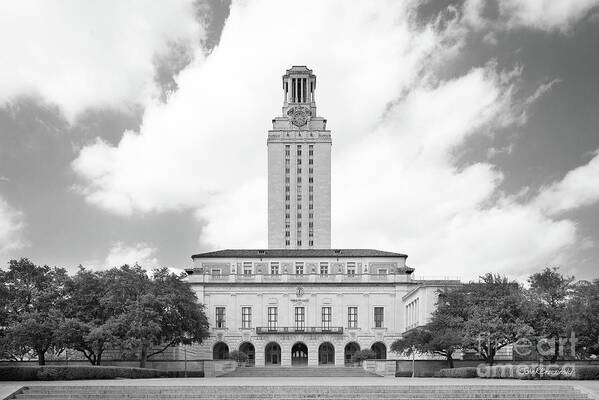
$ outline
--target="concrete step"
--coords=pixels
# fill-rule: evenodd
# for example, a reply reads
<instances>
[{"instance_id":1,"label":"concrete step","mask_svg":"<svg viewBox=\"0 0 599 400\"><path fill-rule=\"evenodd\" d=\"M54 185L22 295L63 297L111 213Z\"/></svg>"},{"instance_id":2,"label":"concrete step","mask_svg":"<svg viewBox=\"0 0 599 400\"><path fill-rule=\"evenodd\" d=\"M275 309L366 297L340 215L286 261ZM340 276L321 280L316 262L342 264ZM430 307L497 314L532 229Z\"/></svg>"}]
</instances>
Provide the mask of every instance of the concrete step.
<instances>
[{"instance_id":1,"label":"concrete step","mask_svg":"<svg viewBox=\"0 0 599 400\"><path fill-rule=\"evenodd\" d=\"M251 367L247 368L239 368L232 372L228 373L222 376L229 377L368 377L379 376L361 368L343 367Z\"/></svg>"},{"instance_id":2,"label":"concrete step","mask_svg":"<svg viewBox=\"0 0 599 400\"><path fill-rule=\"evenodd\" d=\"M528 385L401 385L377 386L171 386L33 386L25 389L22 394L17 394L16 399L34 400L48 400L69 399L73 400L92 399L106 399L151 400L166 399L170 400L187 399L235 400L264 399L280 400L284 399L293 400L305 399L318 400L332 399L337 400L347 399L390 400L417 400L436 399L469 400L477 399L486 400L492 399L497 400L581 400L590 398L572 387L565 385L547 385L532 384Z\"/></svg>"}]
</instances>

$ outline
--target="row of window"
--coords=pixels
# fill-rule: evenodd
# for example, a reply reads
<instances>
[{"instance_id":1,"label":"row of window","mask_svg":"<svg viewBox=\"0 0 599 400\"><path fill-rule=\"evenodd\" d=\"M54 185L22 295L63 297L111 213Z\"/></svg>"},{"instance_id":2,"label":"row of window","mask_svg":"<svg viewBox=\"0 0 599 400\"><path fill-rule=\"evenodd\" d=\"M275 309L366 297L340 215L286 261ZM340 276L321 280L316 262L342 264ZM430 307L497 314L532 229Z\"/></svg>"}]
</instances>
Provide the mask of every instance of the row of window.
<instances>
[{"instance_id":1,"label":"row of window","mask_svg":"<svg viewBox=\"0 0 599 400\"><path fill-rule=\"evenodd\" d=\"M243 262L243 275L253 275L253 262ZM296 275L303 275L305 271L305 262L296 261L294 267L295 265L295 271L294 269ZM329 275L329 262L319 262L319 273L322 275ZM356 262L347 262L346 269L346 275L356 275ZM270 274L275 275L280 274L280 262L270 262ZM388 269L382 269L378 268L378 274L386 274ZM220 274L220 269L215 269L212 271L216 274Z\"/></svg>"},{"instance_id":2,"label":"row of window","mask_svg":"<svg viewBox=\"0 0 599 400\"><path fill-rule=\"evenodd\" d=\"M296 211L297 215L296 228L296 236L297 246L302 246L302 227L301 223L302 215L302 175L302 145L296 145L297 156L296 161L297 169L296 184L297 182L296 193ZM290 163L291 145L285 145L285 246L291 246L290 208L291 194L290 186L291 182L290 171ZM310 166L308 172L309 194L308 198L309 202L308 206L309 210L313 210L313 184L314 180L313 175L313 162L314 146L309 144L309 157L308 162ZM308 231L309 241L309 246L313 246L314 242L313 239L314 233L312 228ZM313 228L313 212L309 212L310 227Z\"/></svg>"},{"instance_id":3,"label":"row of window","mask_svg":"<svg viewBox=\"0 0 599 400\"><path fill-rule=\"evenodd\" d=\"M252 307L245 306L241 308L241 329L252 329ZM295 329L305 329L306 313L305 307L299 306L294 308L295 325ZM352 306L347 308L347 328L352 329L358 328L358 307ZM321 309L321 325L323 329L330 329L332 321L332 307L324 305ZM278 307L268 307L267 316L268 329L276 330L278 323ZM216 328L226 328L226 311L225 307L216 307L215 312L215 324ZM374 307L374 323L375 328L384 328L384 307Z\"/></svg>"}]
</instances>

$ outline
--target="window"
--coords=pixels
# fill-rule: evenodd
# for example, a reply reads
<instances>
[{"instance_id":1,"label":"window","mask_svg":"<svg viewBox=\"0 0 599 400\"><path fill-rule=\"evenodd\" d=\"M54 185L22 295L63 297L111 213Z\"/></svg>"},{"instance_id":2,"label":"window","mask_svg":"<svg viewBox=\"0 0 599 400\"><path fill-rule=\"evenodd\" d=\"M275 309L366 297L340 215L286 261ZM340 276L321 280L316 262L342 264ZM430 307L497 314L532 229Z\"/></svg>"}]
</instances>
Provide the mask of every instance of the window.
<instances>
[{"instance_id":1,"label":"window","mask_svg":"<svg viewBox=\"0 0 599 400\"><path fill-rule=\"evenodd\" d=\"M328 262L321 262L320 265L320 274L323 275L328 275L329 267L329 266Z\"/></svg>"},{"instance_id":2,"label":"window","mask_svg":"<svg viewBox=\"0 0 599 400\"><path fill-rule=\"evenodd\" d=\"M302 262L296 262L295 267L295 273L298 275L303 275L304 273L304 263Z\"/></svg>"},{"instance_id":3,"label":"window","mask_svg":"<svg viewBox=\"0 0 599 400\"><path fill-rule=\"evenodd\" d=\"M243 274L246 275L252 275L252 263L250 262L243 262Z\"/></svg>"},{"instance_id":4,"label":"window","mask_svg":"<svg viewBox=\"0 0 599 400\"><path fill-rule=\"evenodd\" d=\"M310 148L309 151L309 156L313 156L313 148ZM311 145L310 147L312 147Z\"/></svg>"},{"instance_id":5,"label":"window","mask_svg":"<svg viewBox=\"0 0 599 400\"><path fill-rule=\"evenodd\" d=\"M356 307L348 307L348 328L357 328L358 308Z\"/></svg>"},{"instance_id":6,"label":"window","mask_svg":"<svg viewBox=\"0 0 599 400\"><path fill-rule=\"evenodd\" d=\"M354 276L356 272L356 266L355 262L348 262L347 265L347 275L352 276Z\"/></svg>"},{"instance_id":7,"label":"window","mask_svg":"<svg viewBox=\"0 0 599 400\"><path fill-rule=\"evenodd\" d=\"M384 307L374 307L374 315L375 327L378 328L382 328L384 323Z\"/></svg>"},{"instance_id":8,"label":"window","mask_svg":"<svg viewBox=\"0 0 599 400\"><path fill-rule=\"evenodd\" d=\"M387 273L387 269L378 269L378 274L381 275L386 275Z\"/></svg>"},{"instance_id":9,"label":"window","mask_svg":"<svg viewBox=\"0 0 599 400\"><path fill-rule=\"evenodd\" d=\"M276 307L268 307L268 329L271 330L276 330L277 326L278 318L278 308Z\"/></svg>"},{"instance_id":10,"label":"window","mask_svg":"<svg viewBox=\"0 0 599 400\"><path fill-rule=\"evenodd\" d=\"M279 273L279 262L271 262L271 274L274 275L278 275ZM287 231L286 234L288 233Z\"/></svg>"},{"instance_id":11,"label":"window","mask_svg":"<svg viewBox=\"0 0 599 400\"><path fill-rule=\"evenodd\" d=\"M301 167L298 167L297 169L297 173L300 174L302 173L302 171Z\"/></svg>"},{"instance_id":12,"label":"window","mask_svg":"<svg viewBox=\"0 0 599 400\"><path fill-rule=\"evenodd\" d=\"M288 203L285 204L285 209L288 210L290 210L290 204Z\"/></svg>"},{"instance_id":13,"label":"window","mask_svg":"<svg viewBox=\"0 0 599 400\"><path fill-rule=\"evenodd\" d=\"M302 181L301 176L297 176L297 183L301 183Z\"/></svg>"},{"instance_id":14,"label":"window","mask_svg":"<svg viewBox=\"0 0 599 400\"><path fill-rule=\"evenodd\" d=\"M313 195L311 192L309 195L309 201L313 201Z\"/></svg>"},{"instance_id":15,"label":"window","mask_svg":"<svg viewBox=\"0 0 599 400\"><path fill-rule=\"evenodd\" d=\"M309 179L309 183L313 183L313 177L310 176Z\"/></svg>"},{"instance_id":16,"label":"window","mask_svg":"<svg viewBox=\"0 0 599 400\"><path fill-rule=\"evenodd\" d=\"M299 219L303 218L302 217L301 213L297 213L297 218Z\"/></svg>"},{"instance_id":17,"label":"window","mask_svg":"<svg viewBox=\"0 0 599 400\"><path fill-rule=\"evenodd\" d=\"M289 219L290 217L290 213L286 213L285 216L286 219Z\"/></svg>"},{"instance_id":18,"label":"window","mask_svg":"<svg viewBox=\"0 0 599 400\"><path fill-rule=\"evenodd\" d=\"M291 146L287 145L285 147L285 156L289 157L290 155L290 147Z\"/></svg>"},{"instance_id":19,"label":"window","mask_svg":"<svg viewBox=\"0 0 599 400\"><path fill-rule=\"evenodd\" d=\"M290 168L288 167L285 168L285 173L288 174L290 173Z\"/></svg>"},{"instance_id":20,"label":"window","mask_svg":"<svg viewBox=\"0 0 599 400\"><path fill-rule=\"evenodd\" d=\"M242 307L242 329L251 329L251 307Z\"/></svg>"},{"instance_id":21,"label":"window","mask_svg":"<svg viewBox=\"0 0 599 400\"><path fill-rule=\"evenodd\" d=\"M288 194L286 194L285 199L287 201L291 200L290 199L290 195Z\"/></svg>"},{"instance_id":22,"label":"window","mask_svg":"<svg viewBox=\"0 0 599 400\"><path fill-rule=\"evenodd\" d=\"M309 228L313 228L313 223L314 225L313 221L309 221Z\"/></svg>"},{"instance_id":23,"label":"window","mask_svg":"<svg viewBox=\"0 0 599 400\"><path fill-rule=\"evenodd\" d=\"M309 240L309 246L313 246L314 245L314 241L313 240Z\"/></svg>"},{"instance_id":24,"label":"window","mask_svg":"<svg viewBox=\"0 0 599 400\"><path fill-rule=\"evenodd\" d=\"M309 159L309 165L313 165L313 159Z\"/></svg>"},{"instance_id":25,"label":"window","mask_svg":"<svg viewBox=\"0 0 599 400\"><path fill-rule=\"evenodd\" d=\"M322 307L322 328L328 330L330 330L331 326L331 307L326 306L328 307Z\"/></svg>"},{"instance_id":26,"label":"window","mask_svg":"<svg viewBox=\"0 0 599 400\"><path fill-rule=\"evenodd\" d=\"M211 269L211 275L217 277L221 276L222 272L223 271L219 268L215 268Z\"/></svg>"},{"instance_id":27,"label":"window","mask_svg":"<svg viewBox=\"0 0 599 400\"><path fill-rule=\"evenodd\" d=\"M313 208L313 203L310 202L309 205L309 209L312 210Z\"/></svg>"},{"instance_id":28,"label":"window","mask_svg":"<svg viewBox=\"0 0 599 400\"><path fill-rule=\"evenodd\" d=\"M302 153L301 145L298 145L297 150L297 156L300 157L301 157Z\"/></svg>"},{"instance_id":29,"label":"window","mask_svg":"<svg viewBox=\"0 0 599 400\"><path fill-rule=\"evenodd\" d=\"M313 174L313 169L311 166L309 169L309 174Z\"/></svg>"},{"instance_id":30,"label":"window","mask_svg":"<svg viewBox=\"0 0 599 400\"><path fill-rule=\"evenodd\" d=\"M286 185L285 190L286 192L290 192L290 186L288 185Z\"/></svg>"},{"instance_id":31,"label":"window","mask_svg":"<svg viewBox=\"0 0 599 400\"><path fill-rule=\"evenodd\" d=\"M302 241L301 240L297 240L297 245L300 246L302 245Z\"/></svg>"},{"instance_id":32,"label":"window","mask_svg":"<svg viewBox=\"0 0 599 400\"><path fill-rule=\"evenodd\" d=\"M225 328L225 307L216 307L215 312L216 316L215 317L216 324L216 328Z\"/></svg>"},{"instance_id":33,"label":"window","mask_svg":"<svg viewBox=\"0 0 599 400\"><path fill-rule=\"evenodd\" d=\"M305 308L303 307L295 307L295 326L296 330L303 330L305 327Z\"/></svg>"},{"instance_id":34,"label":"window","mask_svg":"<svg viewBox=\"0 0 599 400\"><path fill-rule=\"evenodd\" d=\"M288 239L285 240L285 245L288 246L290 245L290 240Z\"/></svg>"},{"instance_id":35,"label":"window","mask_svg":"<svg viewBox=\"0 0 599 400\"><path fill-rule=\"evenodd\" d=\"M290 231L288 230L286 230L285 235L285 237L290 237Z\"/></svg>"},{"instance_id":36,"label":"window","mask_svg":"<svg viewBox=\"0 0 599 400\"><path fill-rule=\"evenodd\" d=\"M302 158L298 158L297 160L297 164L300 165L302 164L301 159Z\"/></svg>"},{"instance_id":37,"label":"window","mask_svg":"<svg viewBox=\"0 0 599 400\"><path fill-rule=\"evenodd\" d=\"M288 184L290 183L290 178L291 177L287 176L285 178L285 183ZM289 186L286 186L286 191L288 191Z\"/></svg>"}]
</instances>

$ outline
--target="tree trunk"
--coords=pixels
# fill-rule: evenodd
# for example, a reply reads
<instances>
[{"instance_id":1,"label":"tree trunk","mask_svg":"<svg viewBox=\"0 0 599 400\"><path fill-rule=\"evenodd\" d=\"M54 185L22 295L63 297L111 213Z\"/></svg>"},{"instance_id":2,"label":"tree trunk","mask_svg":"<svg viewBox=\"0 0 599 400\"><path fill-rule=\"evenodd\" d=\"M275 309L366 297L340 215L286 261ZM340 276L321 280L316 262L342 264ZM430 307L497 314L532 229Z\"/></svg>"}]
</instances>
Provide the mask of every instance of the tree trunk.
<instances>
[{"instance_id":1,"label":"tree trunk","mask_svg":"<svg viewBox=\"0 0 599 400\"><path fill-rule=\"evenodd\" d=\"M101 364L102 353L101 352L99 353L98 354L96 358L96 365L98 366L102 365Z\"/></svg>"},{"instance_id":2,"label":"tree trunk","mask_svg":"<svg viewBox=\"0 0 599 400\"><path fill-rule=\"evenodd\" d=\"M141 345L140 364L140 368L146 368L147 354L148 352L147 345L143 344Z\"/></svg>"},{"instance_id":3,"label":"tree trunk","mask_svg":"<svg viewBox=\"0 0 599 400\"><path fill-rule=\"evenodd\" d=\"M496 352L495 349L490 349L488 355L487 359L487 363L491 366L495 365L494 364L494 357Z\"/></svg>"},{"instance_id":4,"label":"tree trunk","mask_svg":"<svg viewBox=\"0 0 599 400\"><path fill-rule=\"evenodd\" d=\"M41 351L37 351L38 360L38 364L41 366L45 365L45 352Z\"/></svg>"},{"instance_id":5,"label":"tree trunk","mask_svg":"<svg viewBox=\"0 0 599 400\"><path fill-rule=\"evenodd\" d=\"M451 353L448 352L447 356L447 360L448 362L449 368L454 368L454 364L453 359Z\"/></svg>"}]
</instances>

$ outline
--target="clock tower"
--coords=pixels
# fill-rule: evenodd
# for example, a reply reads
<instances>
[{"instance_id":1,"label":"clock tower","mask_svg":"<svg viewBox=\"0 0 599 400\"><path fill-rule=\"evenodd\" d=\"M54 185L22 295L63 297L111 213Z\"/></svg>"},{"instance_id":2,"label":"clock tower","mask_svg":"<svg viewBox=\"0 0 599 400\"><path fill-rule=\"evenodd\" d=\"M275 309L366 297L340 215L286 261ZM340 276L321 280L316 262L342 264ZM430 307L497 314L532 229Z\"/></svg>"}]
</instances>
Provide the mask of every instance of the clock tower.
<instances>
[{"instance_id":1,"label":"clock tower","mask_svg":"<svg viewBox=\"0 0 599 400\"><path fill-rule=\"evenodd\" d=\"M273 127L268 133L268 248L273 249L328 249L331 245L331 133L326 128L326 119L317 116L315 99L316 77L306 66L294 66L285 73L282 79L284 97L283 102L282 115L272 119Z\"/></svg>"}]
</instances>

